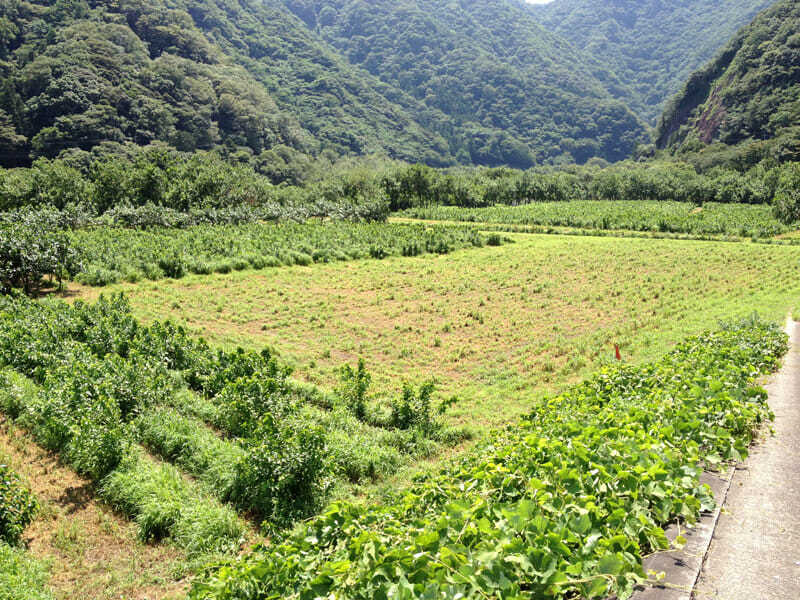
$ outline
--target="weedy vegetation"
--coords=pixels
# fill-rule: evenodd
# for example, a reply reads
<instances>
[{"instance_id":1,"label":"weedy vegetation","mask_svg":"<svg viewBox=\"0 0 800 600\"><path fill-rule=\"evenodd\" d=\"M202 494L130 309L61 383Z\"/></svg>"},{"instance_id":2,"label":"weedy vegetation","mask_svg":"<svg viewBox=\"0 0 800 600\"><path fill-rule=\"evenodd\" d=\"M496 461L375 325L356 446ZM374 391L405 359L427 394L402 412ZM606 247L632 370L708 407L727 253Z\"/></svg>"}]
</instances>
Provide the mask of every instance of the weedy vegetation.
<instances>
[{"instance_id":1,"label":"weedy vegetation","mask_svg":"<svg viewBox=\"0 0 800 600\"><path fill-rule=\"evenodd\" d=\"M444 399L457 394L459 401L448 409L444 422L477 430L505 425L521 415L537 397L574 382L613 357L613 344L619 342L624 360L635 362L657 358L685 335L700 333L721 318L743 317L757 310L768 320L783 320L800 293L795 275L800 258L795 247L744 243L502 234L513 239L512 244L459 251L445 256L391 257L381 261L338 262L304 268L186 277L182 280L112 286L107 292L125 291L135 315L145 323L172 319L224 349L274 347L284 362L294 367L293 376L328 389L341 388L341 366L348 363L355 370L362 357L371 378L369 389L399 399L405 381L416 389L433 378ZM80 296L91 300L101 293L95 288L78 288ZM344 404L360 405L359 397L345 394Z\"/></svg>"}]
</instances>

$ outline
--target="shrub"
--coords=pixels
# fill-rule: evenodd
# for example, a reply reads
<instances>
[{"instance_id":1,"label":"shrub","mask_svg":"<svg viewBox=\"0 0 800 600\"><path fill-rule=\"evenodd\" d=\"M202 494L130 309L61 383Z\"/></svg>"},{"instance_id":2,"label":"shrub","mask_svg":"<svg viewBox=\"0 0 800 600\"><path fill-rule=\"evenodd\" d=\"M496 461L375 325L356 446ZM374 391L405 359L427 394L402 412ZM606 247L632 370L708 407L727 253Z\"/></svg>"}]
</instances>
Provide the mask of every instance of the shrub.
<instances>
[{"instance_id":1,"label":"shrub","mask_svg":"<svg viewBox=\"0 0 800 600\"><path fill-rule=\"evenodd\" d=\"M37 293L42 284L42 280L46 275L56 279L61 284L62 279L76 275L81 269L77 254L69 238L64 234L51 229L52 225L46 217L42 218L34 213L20 213L12 222L0 223L0 287L6 294L13 288L18 288L29 294Z\"/></svg>"},{"instance_id":2,"label":"shrub","mask_svg":"<svg viewBox=\"0 0 800 600\"><path fill-rule=\"evenodd\" d=\"M24 530L33 519L38 509L38 503L29 490L22 486L17 474L7 465L0 464L0 547L3 542L14 545L19 543Z\"/></svg>"},{"instance_id":3,"label":"shrub","mask_svg":"<svg viewBox=\"0 0 800 600\"><path fill-rule=\"evenodd\" d=\"M96 287L101 287L115 283L120 280L120 274L116 271L97 266L91 266L77 277L78 281L83 284Z\"/></svg>"},{"instance_id":4,"label":"shrub","mask_svg":"<svg viewBox=\"0 0 800 600\"><path fill-rule=\"evenodd\" d=\"M186 271L186 266L182 258L178 254L174 253L159 258L158 263L159 269L163 272L165 277L177 279L183 277Z\"/></svg>"},{"instance_id":5,"label":"shrub","mask_svg":"<svg viewBox=\"0 0 800 600\"><path fill-rule=\"evenodd\" d=\"M429 437L442 427L435 417L444 413L448 407L457 401L456 396L442 402L435 410L432 405L432 395L435 390L435 384L431 380L421 385L417 394L411 385L404 382L402 396L398 399L392 399L389 426L403 430L416 428Z\"/></svg>"},{"instance_id":6,"label":"shrub","mask_svg":"<svg viewBox=\"0 0 800 600\"><path fill-rule=\"evenodd\" d=\"M23 411L34 403L37 397L38 391L36 386L26 378L21 376L10 369L5 369L0 372L0 411L6 414L13 419L19 418Z\"/></svg>"},{"instance_id":7,"label":"shrub","mask_svg":"<svg viewBox=\"0 0 800 600\"><path fill-rule=\"evenodd\" d=\"M777 219L786 224L790 224L800 221L800 163L790 163L782 167L778 180L778 184L773 203L774 204L773 211Z\"/></svg>"},{"instance_id":8,"label":"shrub","mask_svg":"<svg viewBox=\"0 0 800 600\"><path fill-rule=\"evenodd\" d=\"M364 420L367 409L367 393L371 380L371 376L366 370L364 359L359 359L356 370L349 365L344 365L341 370L340 381L340 386L336 389L336 393L339 399L346 408L359 420Z\"/></svg>"},{"instance_id":9,"label":"shrub","mask_svg":"<svg viewBox=\"0 0 800 600\"><path fill-rule=\"evenodd\" d=\"M239 348L233 352L218 351L215 360L208 367L210 373L204 384L203 391L210 396L214 396L221 392L224 387L242 377L250 377L259 372L267 379L273 379L283 385L291 370L280 365L272 356L270 350L265 348L261 352L247 351Z\"/></svg>"},{"instance_id":10,"label":"shrub","mask_svg":"<svg viewBox=\"0 0 800 600\"><path fill-rule=\"evenodd\" d=\"M253 512L277 527L285 527L297 519L307 517L319 508L328 488L325 442L321 428L311 425L307 420L290 418L278 421L270 415L265 415L248 441L248 454L237 466L237 476L233 496L234 502L240 507Z\"/></svg>"},{"instance_id":11,"label":"shrub","mask_svg":"<svg viewBox=\"0 0 800 600\"><path fill-rule=\"evenodd\" d=\"M266 416L280 418L294 411L294 407L288 396L284 380L268 372L258 372L254 375L240 378L227 386L217 399L221 409L219 426L236 437L251 437L259 427L262 418Z\"/></svg>"}]
</instances>

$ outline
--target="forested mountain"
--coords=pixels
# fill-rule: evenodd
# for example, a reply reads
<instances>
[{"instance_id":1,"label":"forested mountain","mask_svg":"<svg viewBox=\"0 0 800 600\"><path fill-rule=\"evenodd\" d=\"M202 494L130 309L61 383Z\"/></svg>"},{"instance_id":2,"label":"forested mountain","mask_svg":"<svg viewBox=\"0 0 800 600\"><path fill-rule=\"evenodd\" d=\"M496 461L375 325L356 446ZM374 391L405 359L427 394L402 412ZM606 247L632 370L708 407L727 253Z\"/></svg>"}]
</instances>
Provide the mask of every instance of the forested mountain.
<instances>
[{"instance_id":1,"label":"forested mountain","mask_svg":"<svg viewBox=\"0 0 800 600\"><path fill-rule=\"evenodd\" d=\"M627 103L649 122L655 122L666 100L677 92L690 74L715 56L739 28L750 22L759 11L772 4L774 0L555 0L547 5L525 5L545 27L567 39L588 54L605 62L633 92Z\"/></svg>"},{"instance_id":2,"label":"forested mountain","mask_svg":"<svg viewBox=\"0 0 800 600\"><path fill-rule=\"evenodd\" d=\"M87 2L83 0L31 1L3 0L0 10L0 157L5 165L24 164L29 156L52 156L69 147L88 149L102 142L147 143L158 140L185 151L218 147L244 148L256 154L268 149L282 149L282 155L327 151L335 155L378 153L436 164L453 163L443 138L424 129L400 106L383 95L380 82L354 70L331 49L325 47L281 6L271 7L260 2L131 0Z\"/></svg>"},{"instance_id":3,"label":"forested mountain","mask_svg":"<svg viewBox=\"0 0 800 600\"><path fill-rule=\"evenodd\" d=\"M375 154L440 166L458 163L528 167L536 162L586 160L596 155L611 160L626 157L645 134L644 126L619 98L629 94L613 74L537 24L524 9L508 1L461 0L447 4L425 0L377 1L273 0L1 0L0 15L0 160L5 165L24 164L33 156L53 156L67 148L89 149L102 142L165 143L180 150L223 148L228 153L244 150L257 157L264 151L290 160L295 155L341 156Z\"/></svg>"},{"instance_id":4,"label":"forested mountain","mask_svg":"<svg viewBox=\"0 0 800 600\"><path fill-rule=\"evenodd\" d=\"M691 76L680 94L673 98L664 113L657 130L657 145L683 151L699 150L706 144L717 142L730 146L767 140L778 160L800 160L800 4L795 0L783 0L759 14L752 23L738 32L717 58Z\"/></svg>"},{"instance_id":5,"label":"forested mountain","mask_svg":"<svg viewBox=\"0 0 800 600\"><path fill-rule=\"evenodd\" d=\"M0 165L23 165L38 156L53 157L69 149L160 142L182 151L213 150L272 170L271 163L304 165L312 156L334 161L343 156L376 155L439 166L470 164L527 168L536 163L586 161L595 156L614 161L629 156L638 143L647 141L647 127L627 105L632 104L649 117L678 78L721 45L720 38L770 0L679 0L671 2L560 0L535 11L517 0L54 0L0 0ZM587 52L541 26L534 14ZM581 43L580 31L597 30Z\"/></svg>"},{"instance_id":6,"label":"forested mountain","mask_svg":"<svg viewBox=\"0 0 800 600\"><path fill-rule=\"evenodd\" d=\"M423 104L416 116L428 126L443 134L460 161L525 167L536 161L559 159L584 161L594 155L613 160L625 157L644 136L644 126L617 97L627 94L613 74L557 36L552 35L539 25L522 6L507 0L458 0L445 3L437 0L285 0L287 6L326 41L340 50L352 63L360 66L389 85L408 93Z\"/></svg>"}]
</instances>

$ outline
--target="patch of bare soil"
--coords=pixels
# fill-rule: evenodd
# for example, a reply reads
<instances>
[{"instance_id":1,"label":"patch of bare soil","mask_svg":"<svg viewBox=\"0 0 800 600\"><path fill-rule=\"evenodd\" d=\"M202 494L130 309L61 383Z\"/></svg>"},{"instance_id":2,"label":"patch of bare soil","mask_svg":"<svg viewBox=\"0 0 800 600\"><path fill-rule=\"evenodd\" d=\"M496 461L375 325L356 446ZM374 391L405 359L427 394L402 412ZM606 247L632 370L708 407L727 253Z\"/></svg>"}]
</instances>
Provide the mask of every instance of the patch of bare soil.
<instances>
[{"instance_id":1,"label":"patch of bare soil","mask_svg":"<svg viewBox=\"0 0 800 600\"><path fill-rule=\"evenodd\" d=\"M93 485L59 462L57 457L39 447L19 429L0 416L0 459L17 471L36 496L41 506L38 516L25 532L25 541L32 556L49 561L51 565L50 585L57 599L67 600L102 599L151 600L184 597L188 582L180 570L184 557L180 551L165 544L145 544L137 540L135 524L117 514L95 497Z\"/></svg>"}]
</instances>

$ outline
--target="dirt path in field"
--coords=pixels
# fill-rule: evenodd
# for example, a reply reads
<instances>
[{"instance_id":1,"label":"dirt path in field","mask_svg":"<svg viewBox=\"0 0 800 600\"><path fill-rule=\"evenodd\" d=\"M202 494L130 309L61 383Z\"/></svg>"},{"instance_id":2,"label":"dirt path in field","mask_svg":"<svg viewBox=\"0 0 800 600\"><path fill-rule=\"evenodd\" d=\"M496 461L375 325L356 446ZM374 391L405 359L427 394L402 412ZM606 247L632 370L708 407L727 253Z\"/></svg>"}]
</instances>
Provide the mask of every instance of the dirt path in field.
<instances>
[{"instance_id":1,"label":"dirt path in field","mask_svg":"<svg viewBox=\"0 0 800 600\"><path fill-rule=\"evenodd\" d=\"M781 370L766 387L769 392L769 403L776 416L773 425L774 435L767 436L754 446L747 460L737 467L692 598L720 600L796 600L800 595L800 323L790 322L787 326L792 346Z\"/></svg>"},{"instance_id":2,"label":"dirt path in field","mask_svg":"<svg viewBox=\"0 0 800 600\"><path fill-rule=\"evenodd\" d=\"M164 544L143 544L136 539L136 525L118 515L95 499L92 485L58 462L57 458L37 446L6 420L0 416L0 461L6 462L21 475L26 485L32 489L41 506L38 516L26 530L24 538L33 557L50 561L50 587L58 600L97 600L102 599L151 600L184 597L188 581L181 575L182 553Z\"/></svg>"}]
</instances>

